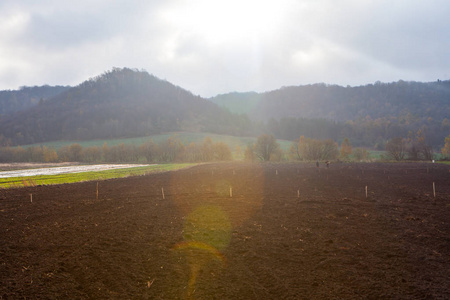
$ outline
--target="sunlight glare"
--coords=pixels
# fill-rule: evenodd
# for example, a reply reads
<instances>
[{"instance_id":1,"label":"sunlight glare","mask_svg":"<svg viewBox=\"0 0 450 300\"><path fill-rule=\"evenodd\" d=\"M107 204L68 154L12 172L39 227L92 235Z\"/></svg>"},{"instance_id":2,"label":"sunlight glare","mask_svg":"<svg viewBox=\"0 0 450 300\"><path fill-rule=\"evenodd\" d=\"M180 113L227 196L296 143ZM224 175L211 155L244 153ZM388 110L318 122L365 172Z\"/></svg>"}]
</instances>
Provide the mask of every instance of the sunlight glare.
<instances>
[{"instance_id":1,"label":"sunlight glare","mask_svg":"<svg viewBox=\"0 0 450 300\"><path fill-rule=\"evenodd\" d=\"M218 1L202 0L183 2L182 5L173 6L164 11L163 16L166 22L175 27L180 35L200 38L205 42L211 44L217 44L240 41L248 39L263 38L276 32L277 28L281 21L284 10L283 1L239 0Z\"/></svg>"}]
</instances>

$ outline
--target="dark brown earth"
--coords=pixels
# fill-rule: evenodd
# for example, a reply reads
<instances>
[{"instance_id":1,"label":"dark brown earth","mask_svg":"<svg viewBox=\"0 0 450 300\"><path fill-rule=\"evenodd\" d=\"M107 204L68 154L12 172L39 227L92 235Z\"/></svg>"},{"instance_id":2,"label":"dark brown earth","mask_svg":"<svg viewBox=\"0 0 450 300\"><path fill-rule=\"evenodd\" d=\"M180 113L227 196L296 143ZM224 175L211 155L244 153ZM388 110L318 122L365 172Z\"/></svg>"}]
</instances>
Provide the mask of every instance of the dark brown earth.
<instances>
[{"instance_id":1,"label":"dark brown earth","mask_svg":"<svg viewBox=\"0 0 450 300\"><path fill-rule=\"evenodd\" d=\"M328 170L322 165L319 172L313 164L235 164L203 165L180 171L99 182L99 200L95 199L97 182L0 190L0 299L450 299L450 166L430 163L364 164L332 164ZM432 195L435 182L436 196Z\"/></svg>"}]
</instances>

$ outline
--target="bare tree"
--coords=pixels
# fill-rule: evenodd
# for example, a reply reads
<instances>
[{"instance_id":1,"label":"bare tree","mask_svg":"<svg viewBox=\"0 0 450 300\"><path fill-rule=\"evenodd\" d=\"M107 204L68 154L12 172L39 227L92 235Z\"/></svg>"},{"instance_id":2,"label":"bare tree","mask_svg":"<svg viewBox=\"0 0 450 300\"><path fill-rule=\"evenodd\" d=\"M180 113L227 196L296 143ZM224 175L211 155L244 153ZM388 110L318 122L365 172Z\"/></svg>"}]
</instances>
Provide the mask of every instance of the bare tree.
<instances>
[{"instance_id":1,"label":"bare tree","mask_svg":"<svg viewBox=\"0 0 450 300\"><path fill-rule=\"evenodd\" d=\"M273 135L271 135L263 134L257 138L254 148L255 153L261 160L265 161L269 161L271 157L271 155L276 153L280 146L279 145Z\"/></svg>"},{"instance_id":2,"label":"bare tree","mask_svg":"<svg viewBox=\"0 0 450 300\"><path fill-rule=\"evenodd\" d=\"M396 138L393 138L387 142L386 147L387 155L391 158L396 160L397 161L403 160L405 158L407 151L407 144L405 140L403 138L399 137L394 137Z\"/></svg>"}]
</instances>

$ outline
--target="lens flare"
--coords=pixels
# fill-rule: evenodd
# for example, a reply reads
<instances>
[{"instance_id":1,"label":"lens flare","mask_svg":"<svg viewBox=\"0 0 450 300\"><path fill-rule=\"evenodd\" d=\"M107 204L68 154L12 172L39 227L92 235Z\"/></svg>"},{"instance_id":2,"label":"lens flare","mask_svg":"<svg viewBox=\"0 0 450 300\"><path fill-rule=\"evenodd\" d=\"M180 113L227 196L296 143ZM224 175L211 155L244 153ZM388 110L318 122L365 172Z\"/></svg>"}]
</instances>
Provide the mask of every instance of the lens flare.
<instances>
[{"instance_id":1,"label":"lens flare","mask_svg":"<svg viewBox=\"0 0 450 300\"><path fill-rule=\"evenodd\" d=\"M209 254L211 254L211 258L214 258L218 260L223 263L225 263L225 258L223 254L217 249L207 244L200 242L192 241L188 241L186 242L182 242L177 244L173 249L176 250L198 250L203 251Z\"/></svg>"},{"instance_id":2,"label":"lens flare","mask_svg":"<svg viewBox=\"0 0 450 300\"><path fill-rule=\"evenodd\" d=\"M206 266L211 260L217 260L225 266L225 257L220 251L228 246L231 238L231 224L226 213L219 207L212 205L205 205L197 208L190 214L186 217L183 232L184 241L175 245L173 249L177 251L181 251L186 256L191 272L188 284L187 295L186 299L192 299L195 287L200 270Z\"/></svg>"},{"instance_id":3,"label":"lens flare","mask_svg":"<svg viewBox=\"0 0 450 300\"><path fill-rule=\"evenodd\" d=\"M227 215L220 207L213 205L205 205L197 208L186 217L183 232L184 241L190 241L203 243L209 245L214 248L222 250L228 246L231 238L231 224Z\"/></svg>"}]
</instances>

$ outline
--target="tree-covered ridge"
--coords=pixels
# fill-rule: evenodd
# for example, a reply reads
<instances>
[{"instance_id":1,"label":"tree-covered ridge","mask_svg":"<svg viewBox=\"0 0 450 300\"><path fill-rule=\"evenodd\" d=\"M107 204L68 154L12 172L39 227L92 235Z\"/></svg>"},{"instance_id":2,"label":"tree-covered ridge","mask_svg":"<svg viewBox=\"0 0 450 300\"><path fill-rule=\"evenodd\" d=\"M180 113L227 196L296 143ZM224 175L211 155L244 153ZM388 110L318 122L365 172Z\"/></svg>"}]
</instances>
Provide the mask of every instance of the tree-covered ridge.
<instances>
[{"instance_id":1,"label":"tree-covered ridge","mask_svg":"<svg viewBox=\"0 0 450 300\"><path fill-rule=\"evenodd\" d=\"M44 85L46 86L22 87L18 90L6 90L0 91L0 115L5 115L30 108L39 104L69 89L69 86L54 86Z\"/></svg>"},{"instance_id":2,"label":"tree-covered ridge","mask_svg":"<svg viewBox=\"0 0 450 300\"><path fill-rule=\"evenodd\" d=\"M352 139L355 144L365 146L378 146L382 150L387 140L397 136L406 137L409 132L423 131L429 144L437 148L441 146L450 129L450 81L440 81L427 83L398 81L391 83L378 83L355 87L345 87L334 85L318 84L287 87L264 93L232 93L215 97L210 100L227 107L227 100L230 104L230 109L240 102L248 108L248 100L252 103L251 109L246 111L252 120L266 120L267 128L266 132L273 134L278 138L293 140L301 134L313 138L341 140L345 137Z\"/></svg>"},{"instance_id":3,"label":"tree-covered ridge","mask_svg":"<svg viewBox=\"0 0 450 300\"><path fill-rule=\"evenodd\" d=\"M318 84L285 87L273 91L262 93L231 93L217 96L209 100L227 107L233 107L240 102L243 107L248 107L245 112L253 119L263 120L272 118L279 119L288 117L313 119L322 118L342 122L364 118L376 119L385 117L389 118L393 117L403 119L404 123L414 119L426 119L430 117L438 120L450 116L450 80L425 83L419 82L407 82L401 80L397 82L387 83L380 82L363 86L353 87L344 87L336 85ZM247 102L251 101L252 105L248 106Z\"/></svg>"},{"instance_id":4,"label":"tree-covered ridge","mask_svg":"<svg viewBox=\"0 0 450 300\"><path fill-rule=\"evenodd\" d=\"M224 107L231 111L235 113L248 114L252 113L256 107L263 98L263 94L261 94L254 92L247 92L243 93L234 92L230 93L218 95L209 99L211 101L217 104L222 107Z\"/></svg>"},{"instance_id":5,"label":"tree-covered ridge","mask_svg":"<svg viewBox=\"0 0 450 300\"><path fill-rule=\"evenodd\" d=\"M190 131L220 133L242 134L249 121L245 117L234 115L208 101L166 81L157 78L143 71L116 68L101 75L90 79L68 90L41 104L30 109L18 112L10 116L0 119L1 132L3 144L26 144L64 139L69 140L84 140L98 138L132 137L152 135L164 132L185 130Z\"/></svg>"}]
</instances>

